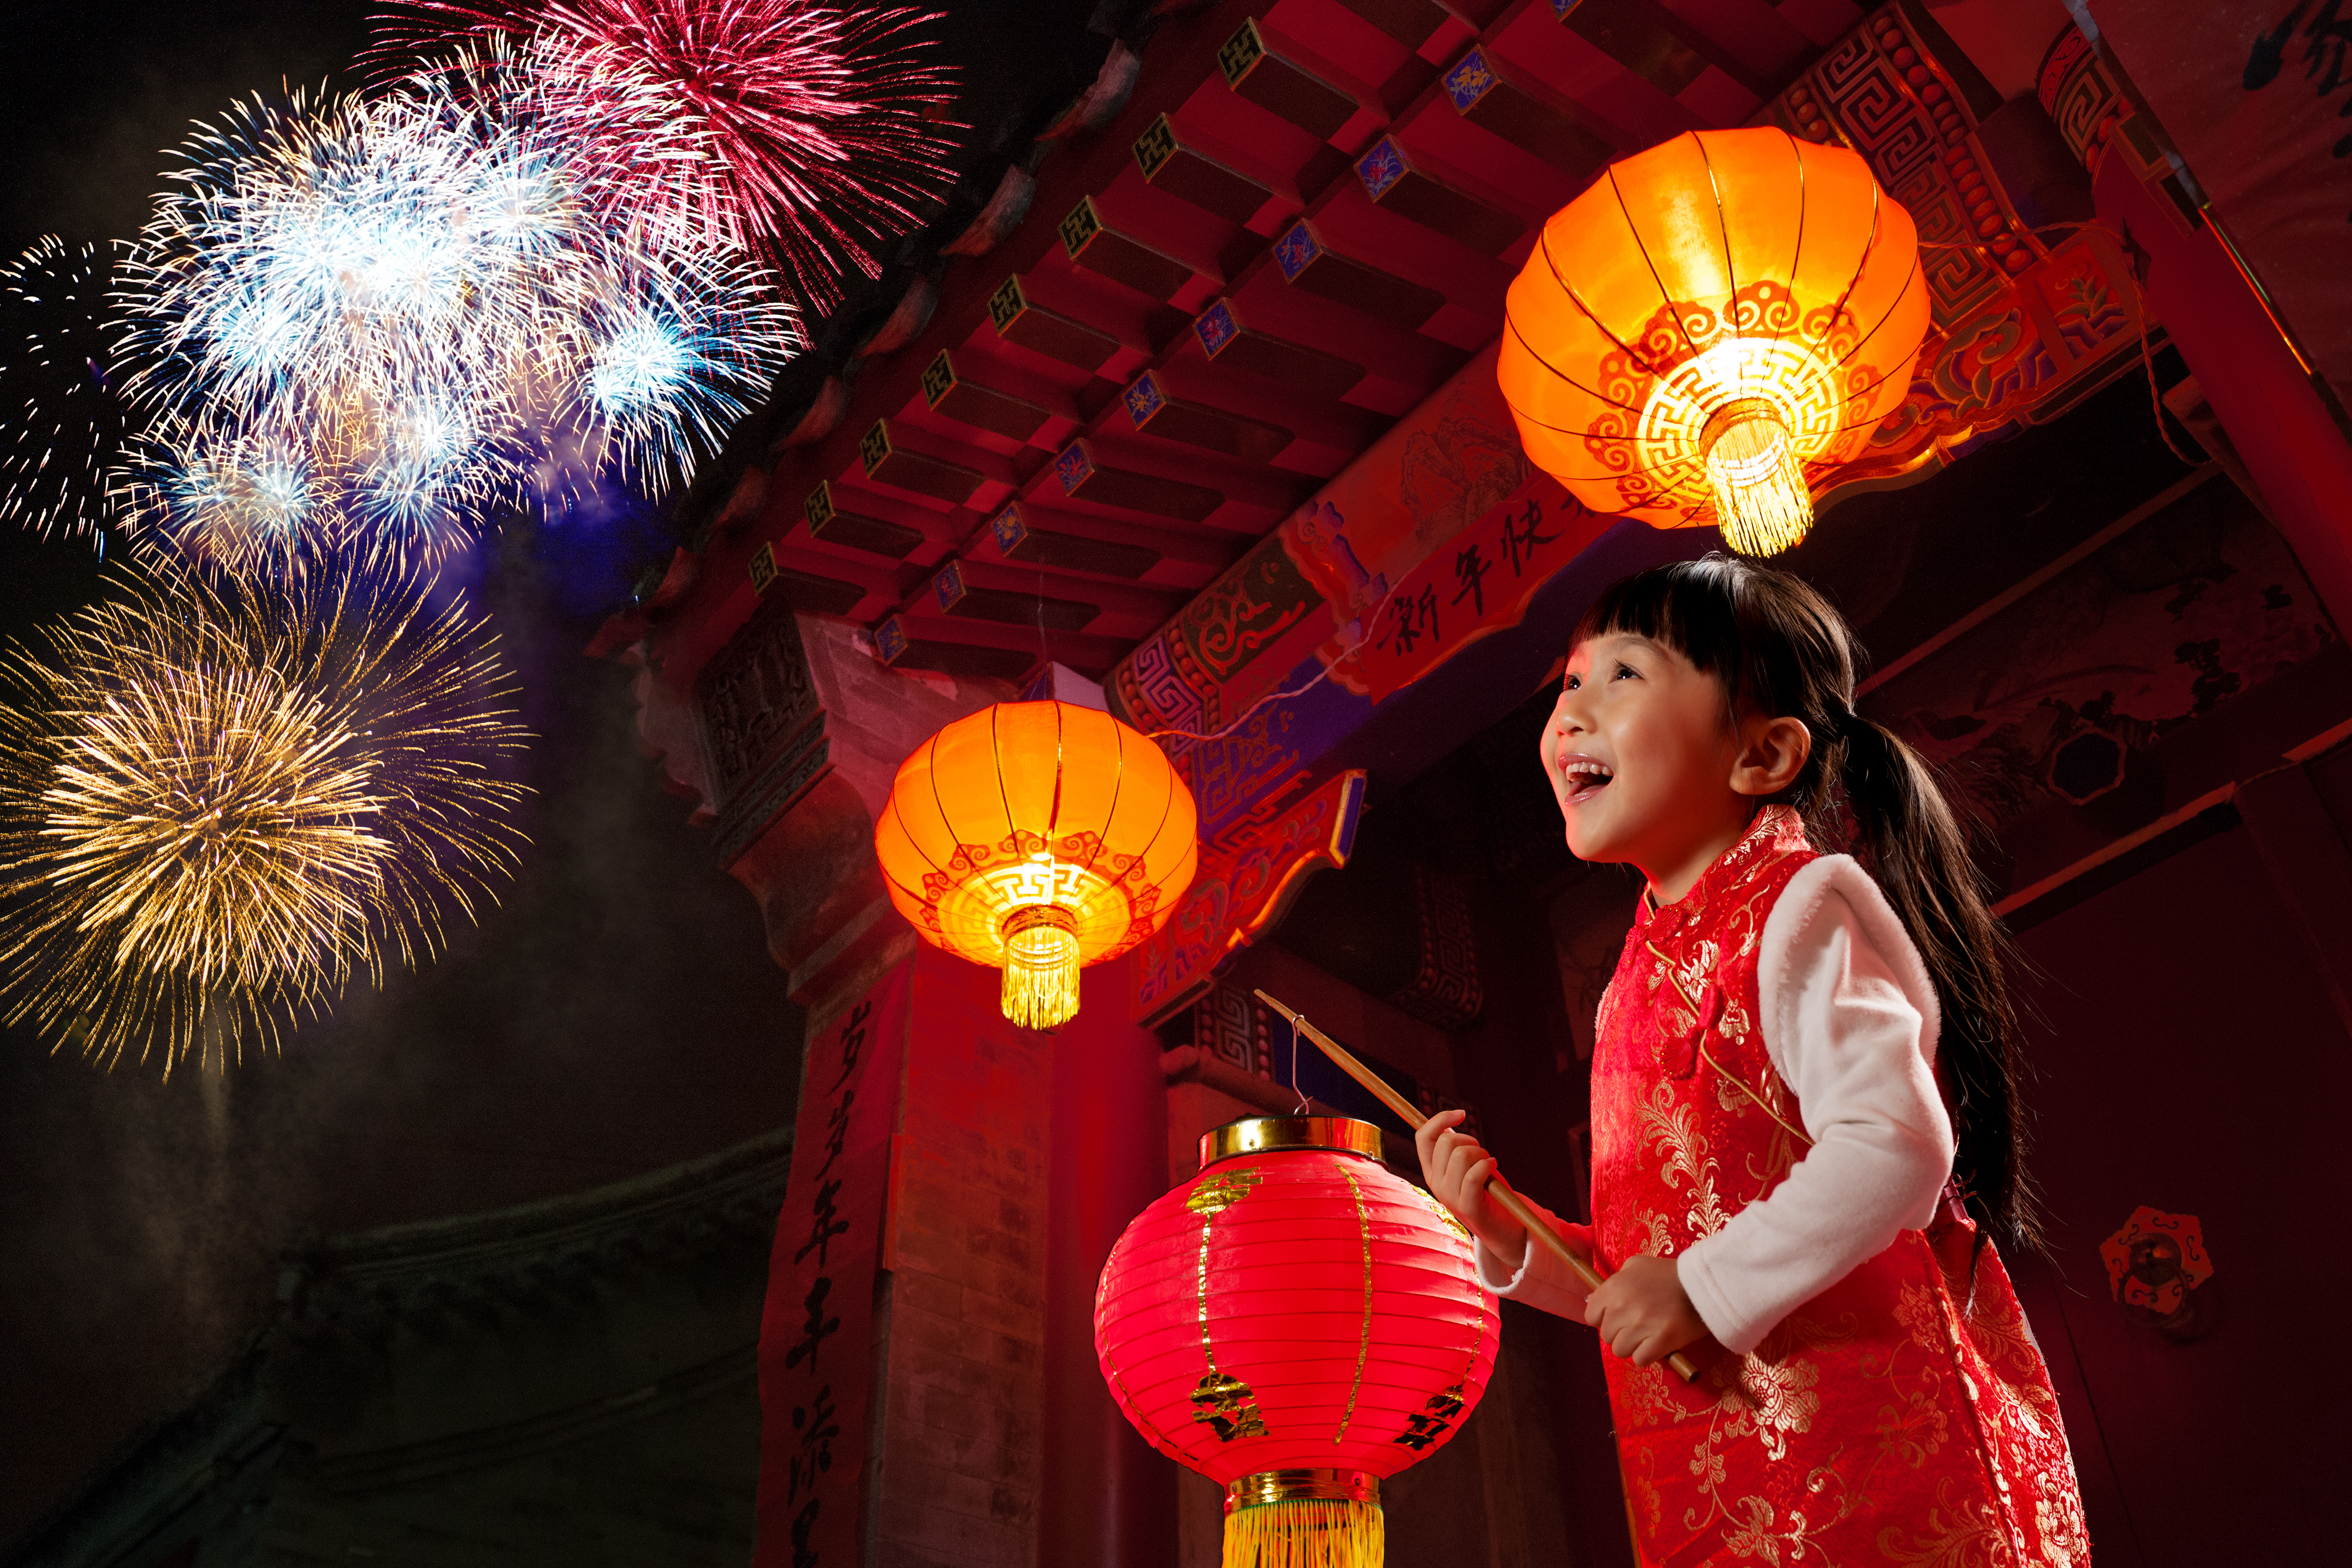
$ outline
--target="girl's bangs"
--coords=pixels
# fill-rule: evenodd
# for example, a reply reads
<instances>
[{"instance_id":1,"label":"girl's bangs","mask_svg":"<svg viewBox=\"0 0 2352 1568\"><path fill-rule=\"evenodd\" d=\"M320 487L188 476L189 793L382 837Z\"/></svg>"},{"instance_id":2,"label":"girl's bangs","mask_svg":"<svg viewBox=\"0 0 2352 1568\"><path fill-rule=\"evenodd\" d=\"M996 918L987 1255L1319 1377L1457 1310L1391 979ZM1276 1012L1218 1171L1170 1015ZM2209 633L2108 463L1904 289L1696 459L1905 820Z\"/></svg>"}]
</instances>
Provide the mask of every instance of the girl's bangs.
<instances>
[{"instance_id":1,"label":"girl's bangs","mask_svg":"<svg viewBox=\"0 0 2352 1568\"><path fill-rule=\"evenodd\" d=\"M1570 646L1607 635L1630 635L1672 648L1702 671L1730 682L1742 665L1737 602L1738 563L1717 556L1649 569L1616 582L1603 591L1580 618Z\"/></svg>"}]
</instances>

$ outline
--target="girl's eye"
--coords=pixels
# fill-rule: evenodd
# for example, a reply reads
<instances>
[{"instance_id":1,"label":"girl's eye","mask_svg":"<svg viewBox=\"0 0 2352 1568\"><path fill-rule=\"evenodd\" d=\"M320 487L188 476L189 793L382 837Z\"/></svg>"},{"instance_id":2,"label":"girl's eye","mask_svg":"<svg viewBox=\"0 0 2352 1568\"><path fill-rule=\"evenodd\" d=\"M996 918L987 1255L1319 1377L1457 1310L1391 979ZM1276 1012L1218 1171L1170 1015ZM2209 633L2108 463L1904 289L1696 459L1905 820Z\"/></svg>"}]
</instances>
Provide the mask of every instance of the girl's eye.
<instances>
[{"instance_id":1,"label":"girl's eye","mask_svg":"<svg viewBox=\"0 0 2352 1568\"><path fill-rule=\"evenodd\" d=\"M1564 691L1575 691L1580 689L1580 679L1578 676L1570 674L1565 678L1564 686Z\"/></svg>"},{"instance_id":2,"label":"girl's eye","mask_svg":"<svg viewBox=\"0 0 2352 1568\"><path fill-rule=\"evenodd\" d=\"M1620 663L1617 667L1613 679L1633 678L1638 678L1638 672L1627 664Z\"/></svg>"}]
</instances>

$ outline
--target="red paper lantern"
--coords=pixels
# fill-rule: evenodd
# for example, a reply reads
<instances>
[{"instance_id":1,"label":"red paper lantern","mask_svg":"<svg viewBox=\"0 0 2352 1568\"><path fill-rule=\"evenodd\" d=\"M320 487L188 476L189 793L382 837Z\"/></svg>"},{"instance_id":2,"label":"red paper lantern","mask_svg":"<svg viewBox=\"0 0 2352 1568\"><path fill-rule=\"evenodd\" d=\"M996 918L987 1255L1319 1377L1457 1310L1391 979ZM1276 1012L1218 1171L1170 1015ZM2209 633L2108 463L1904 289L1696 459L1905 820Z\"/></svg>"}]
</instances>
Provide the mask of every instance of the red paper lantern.
<instances>
[{"instance_id":1,"label":"red paper lantern","mask_svg":"<svg viewBox=\"0 0 2352 1568\"><path fill-rule=\"evenodd\" d=\"M1376 1568L1383 1558L1379 1483L1447 1442L1481 1397L1494 1363L1499 1326L1494 1298L1478 1284L1471 1237L1431 1196L1382 1166L1378 1129L1349 1118L1248 1118L1203 1135L1200 1174L1147 1207L1115 1245L1098 1284L1095 1316L1097 1355L1119 1408L1154 1447L1226 1487L1226 1568Z\"/></svg>"}]
</instances>

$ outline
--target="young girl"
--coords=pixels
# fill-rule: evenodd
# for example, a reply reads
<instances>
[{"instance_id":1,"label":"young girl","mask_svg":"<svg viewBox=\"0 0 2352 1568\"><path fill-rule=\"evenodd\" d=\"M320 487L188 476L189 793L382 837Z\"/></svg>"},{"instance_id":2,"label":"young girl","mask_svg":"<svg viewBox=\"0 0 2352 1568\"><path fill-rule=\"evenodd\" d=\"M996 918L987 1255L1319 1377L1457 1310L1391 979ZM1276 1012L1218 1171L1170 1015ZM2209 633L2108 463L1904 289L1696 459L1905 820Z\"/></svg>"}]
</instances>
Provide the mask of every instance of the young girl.
<instances>
[{"instance_id":1,"label":"young girl","mask_svg":"<svg viewBox=\"0 0 2352 1568\"><path fill-rule=\"evenodd\" d=\"M1645 572L1607 590L1579 627L1541 752L1576 856L1637 866L1649 883L1600 1013L1592 1069L1593 1226L1546 1220L1612 1277L1590 1293L1486 1193L1496 1163L1445 1114L1423 1130L1419 1152L1429 1187L1476 1236L1481 1270L1492 1289L1600 1330L1624 1479L1643 1563L1946 1564L1952 1568L2084 1568L2090 1559L2074 1470L2052 1385L1992 1241L2032 1245L2014 1107L2014 1033L1995 932L1953 817L1916 754L1853 709L1856 645L1836 611L1798 578L1719 556ZM1660 1363L1686 1348L1702 1370L1688 1385ZM1814 848L1853 837L1864 862Z\"/></svg>"}]
</instances>

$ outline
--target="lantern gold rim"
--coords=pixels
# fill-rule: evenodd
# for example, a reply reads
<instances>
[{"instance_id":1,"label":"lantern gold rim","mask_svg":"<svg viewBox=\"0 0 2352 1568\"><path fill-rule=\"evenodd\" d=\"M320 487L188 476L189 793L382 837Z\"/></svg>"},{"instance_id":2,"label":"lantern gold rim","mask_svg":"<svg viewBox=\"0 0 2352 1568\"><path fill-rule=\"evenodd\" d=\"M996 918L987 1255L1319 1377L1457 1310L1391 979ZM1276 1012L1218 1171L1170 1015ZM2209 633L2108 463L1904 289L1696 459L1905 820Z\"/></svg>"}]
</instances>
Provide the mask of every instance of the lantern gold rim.
<instances>
[{"instance_id":1,"label":"lantern gold rim","mask_svg":"<svg viewBox=\"0 0 2352 1568\"><path fill-rule=\"evenodd\" d=\"M1380 1502L1380 1478L1365 1470L1332 1468L1294 1468L1259 1472L1231 1481L1225 1489L1224 1511L1228 1515L1246 1509L1311 1500L1335 1500L1378 1506Z\"/></svg>"},{"instance_id":2,"label":"lantern gold rim","mask_svg":"<svg viewBox=\"0 0 2352 1568\"><path fill-rule=\"evenodd\" d=\"M1377 1126L1356 1119L1338 1116L1297 1115L1243 1118L1213 1129L1202 1135L1199 1147L1201 1169L1242 1155L1282 1151L1318 1150L1353 1154L1378 1162L1384 1158L1383 1136Z\"/></svg>"}]
</instances>

